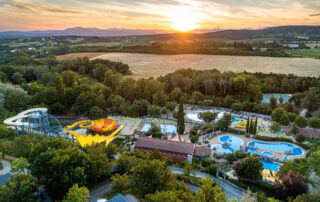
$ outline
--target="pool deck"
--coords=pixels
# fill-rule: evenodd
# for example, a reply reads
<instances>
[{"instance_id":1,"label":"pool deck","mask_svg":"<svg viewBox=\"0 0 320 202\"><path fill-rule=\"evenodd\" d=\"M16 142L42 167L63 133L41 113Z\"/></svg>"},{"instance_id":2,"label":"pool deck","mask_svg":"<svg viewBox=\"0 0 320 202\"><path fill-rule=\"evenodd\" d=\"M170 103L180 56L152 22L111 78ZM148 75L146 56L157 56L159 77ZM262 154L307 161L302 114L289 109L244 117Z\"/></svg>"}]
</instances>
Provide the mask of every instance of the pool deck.
<instances>
[{"instance_id":1,"label":"pool deck","mask_svg":"<svg viewBox=\"0 0 320 202\"><path fill-rule=\"evenodd\" d=\"M261 140L257 140L253 138L247 138L247 137L243 135L239 135L228 133L223 133L221 134L216 136L210 139L210 138L207 137L210 135L204 135L199 137L199 142L202 144L206 145L211 144L209 145L216 144L221 144L221 141L220 143L219 138L223 136L228 135L232 136L237 137L243 140L243 146L247 146L249 142L254 141L259 141ZM256 149L260 152L264 152L264 151L273 153L275 155L271 158L279 162L284 162L284 156L285 156L284 152L280 152L267 150L263 149ZM291 160L296 158L300 158L305 157L306 153L306 151L302 148L300 148L304 151L303 155L297 156L292 156L288 159ZM220 155L224 153L218 151L212 150L212 153L220 154ZM204 143L204 139L205 139L210 143ZM261 141L262 142L268 142L266 141Z\"/></svg>"}]
</instances>

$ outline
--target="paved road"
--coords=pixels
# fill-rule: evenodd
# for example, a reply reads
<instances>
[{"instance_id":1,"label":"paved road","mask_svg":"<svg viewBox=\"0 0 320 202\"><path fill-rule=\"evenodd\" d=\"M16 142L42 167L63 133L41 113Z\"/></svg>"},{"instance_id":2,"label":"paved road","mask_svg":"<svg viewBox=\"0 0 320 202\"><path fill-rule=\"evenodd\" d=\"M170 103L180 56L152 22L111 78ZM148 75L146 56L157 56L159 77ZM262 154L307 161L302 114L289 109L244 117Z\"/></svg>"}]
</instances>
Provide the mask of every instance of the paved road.
<instances>
[{"instance_id":1,"label":"paved road","mask_svg":"<svg viewBox=\"0 0 320 202\"><path fill-rule=\"evenodd\" d=\"M109 181L110 182L105 182L97 185L94 187L90 189L90 195L89 202L95 202L99 199L103 197L102 196L106 193L111 191L111 182Z\"/></svg>"},{"instance_id":2,"label":"paved road","mask_svg":"<svg viewBox=\"0 0 320 202\"><path fill-rule=\"evenodd\" d=\"M196 171L191 174L192 175L199 178L205 178L207 177L212 179L215 180L216 184L221 187L224 192L225 192L227 197L230 200L234 200L232 199L237 198L239 202L246 191L232 184L221 179L205 173ZM183 174L183 169L181 168L170 166L170 167L173 171L173 173ZM192 188L188 185L192 190L190 191L195 191L195 189L194 187Z\"/></svg>"}]
</instances>

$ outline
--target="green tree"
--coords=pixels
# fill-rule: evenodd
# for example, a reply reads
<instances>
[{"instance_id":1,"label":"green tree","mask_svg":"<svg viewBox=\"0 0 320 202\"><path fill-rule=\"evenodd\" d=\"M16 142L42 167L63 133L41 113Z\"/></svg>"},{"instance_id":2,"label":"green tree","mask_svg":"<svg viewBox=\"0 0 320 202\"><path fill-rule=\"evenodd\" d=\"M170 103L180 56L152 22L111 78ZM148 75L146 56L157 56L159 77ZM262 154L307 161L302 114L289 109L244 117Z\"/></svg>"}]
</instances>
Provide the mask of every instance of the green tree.
<instances>
[{"instance_id":1,"label":"green tree","mask_svg":"<svg viewBox=\"0 0 320 202\"><path fill-rule=\"evenodd\" d=\"M156 105L148 105L147 112L149 116L155 117L159 117L161 113L160 112L160 107Z\"/></svg>"},{"instance_id":2,"label":"green tree","mask_svg":"<svg viewBox=\"0 0 320 202\"><path fill-rule=\"evenodd\" d=\"M104 77L105 75L104 80L104 85L113 89L114 91L120 83L121 79L122 79L122 75L118 73L113 73L112 70L109 70L105 72Z\"/></svg>"},{"instance_id":3,"label":"green tree","mask_svg":"<svg viewBox=\"0 0 320 202\"><path fill-rule=\"evenodd\" d=\"M235 112L238 112L242 111L243 107L242 103L234 103L231 105L231 109Z\"/></svg>"},{"instance_id":4,"label":"green tree","mask_svg":"<svg viewBox=\"0 0 320 202\"><path fill-rule=\"evenodd\" d=\"M113 192L125 194L128 190L130 188L129 185L129 180L130 180L128 175L124 174L125 175L121 175L117 173L118 174L113 175L111 178L112 181L111 188Z\"/></svg>"},{"instance_id":5,"label":"green tree","mask_svg":"<svg viewBox=\"0 0 320 202\"><path fill-rule=\"evenodd\" d=\"M77 184L80 186L84 186L87 180L86 169L89 164L87 155L83 152L79 151L75 146L74 148L58 149L51 149L47 151L43 152L34 159L30 167L33 175L41 177L45 177L46 181L45 180L46 189L50 196L55 200L61 200L68 190L72 185Z\"/></svg>"},{"instance_id":6,"label":"green tree","mask_svg":"<svg viewBox=\"0 0 320 202\"><path fill-rule=\"evenodd\" d=\"M152 136L154 138L160 138L164 135L163 134L161 131L160 127L153 123L151 123L151 127L150 128L147 132L146 135L148 136Z\"/></svg>"},{"instance_id":7,"label":"green tree","mask_svg":"<svg viewBox=\"0 0 320 202\"><path fill-rule=\"evenodd\" d=\"M145 201L160 202L166 201L167 202L183 202L181 201L187 202L191 202L195 201L195 196L188 190L171 190L167 191L167 190L165 191L157 192L153 194L150 194L146 195L145 200Z\"/></svg>"},{"instance_id":8,"label":"green tree","mask_svg":"<svg viewBox=\"0 0 320 202\"><path fill-rule=\"evenodd\" d=\"M308 159L304 158L299 158L301 159L295 159L284 162L279 169L280 171L281 172L286 174L291 170L295 172L295 173L299 173L304 176L307 176L308 174L309 164Z\"/></svg>"},{"instance_id":9,"label":"green tree","mask_svg":"<svg viewBox=\"0 0 320 202\"><path fill-rule=\"evenodd\" d=\"M169 111L173 112L175 110L176 106L176 102L168 102L167 104L166 102L166 107Z\"/></svg>"},{"instance_id":10,"label":"green tree","mask_svg":"<svg viewBox=\"0 0 320 202\"><path fill-rule=\"evenodd\" d=\"M307 108L309 113L314 111L318 109L320 105L319 93L319 89L312 87L307 91L305 92L305 96L302 101L302 106L306 108Z\"/></svg>"},{"instance_id":11,"label":"green tree","mask_svg":"<svg viewBox=\"0 0 320 202\"><path fill-rule=\"evenodd\" d=\"M261 173L263 169L262 165L263 165L258 156L249 156L239 161L234 163L232 167L235 171L236 175L238 176L241 181L247 181L256 180L257 182L261 180L263 178L262 177Z\"/></svg>"},{"instance_id":12,"label":"green tree","mask_svg":"<svg viewBox=\"0 0 320 202\"><path fill-rule=\"evenodd\" d=\"M91 118L94 119L105 117L106 117L106 115L103 110L99 107L98 106L94 106L90 108L89 113Z\"/></svg>"},{"instance_id":13,"label":"green tree","mask_svg":"<svg viewBox=\"0 0 320 202\"><path fill-rule=\"evenodd\" d=\"M277 105L277 101L275 97L273 96L271 97L270 97L269 101L271 109L275 109Z\"/></svg>"},{"instance_id":14,"label":"green tree","mask_svg":"<svg viewBox=\"0 0 320 202\"><path fill-rule=\"evenodd\" d=\"M287 113L284 113L281 117L279 122L281 125L285 125L285 126L289 125L290 121L288 116Z\"/></svg>"},{"instance_id":15,"label":"green tree","mask_svg":"<svg viewBox=\"0 0 320 202\"><path fill-rule=\"evenodd\" d=\"M215 120L218 114L219 113L214 112L206 111L208 112L204 112L200 113L200 117L207 123L210 123Z\"/></svg>"},{"instance_id":16,"label":"green tree","mask_svg":"<svg viewBox=\"0 0 320 202\"><path fill-rule=\"evenodd\" d=\"M298 115L300 116L297 116L294 122L295 124L301 128L305 128L306 127L308 123L306 119L302 116Z\"/></svg>"},{"instance_id":17,"label":"green tree","mask_svg":"<svg viewBox=\"0 0 320 202\"><path fill-rule=\"evenodd\" d=\"M295 124L293 124L292 128L291 133L295 134L299 133L299 127Z\"/></svg>"},{"instance_id":18,"label":"green tree","mask_svg":"<svg viewBox=\"0 0 320 202\"><path fill-rule=\"evenodd\" d=\"M164 91L159 91L154 94L153 95L153 103L154 105L158 105L162 107L165 106L168 101L169 98L168 97Z\"/></svg>"},{"instance_id":19,"label":"green tree","mask_svg":"<svg viewBox=\"0 0 320 202\"><path fill-rule=\"evenodd\" d=\"M289 112L288 115L290 122L294 122L295 118L298 116L297 114L293 112Z\"/></svg>"},{"instance_id":20,"label":"green tree","mask_svg":"<svg viewBox=\"0 0 320 202\"><path fill-rule=\"evenodd\" d=\"M215 184L215 181L209 178L205 178L201 180L201 184L199 192L196 195L197 201L216 202L220 202L227 201L227 198L225 194L220 187Z\"/></svg>"},{"instance_id":21,"label":"green tree","mask_svg":"<svg viewBox=\"0 0 320 202\"><path fill-rule=\"evenodd\" d=\"M63 71L62 73L62 77L66 87L70 87L73 88L75 84L75 82L77 78L77 73L74 72L70 70L66 70L68 71Z\"/></svg>"},{"instance_id":22,"label":"green tree","mask_svg":"<svg viewBox=\"0 0 320 202\"><path fill-rule=\"evenodd\" d=\"M129 180L129 184L130 188L134 191L132 192L135 193L140 197L143 197L148 194L153 193L157 191L161 191L167 187L168 186L170 186L170 184L174 179L169 168L166 164L167 163L159 160L146 160L139 164L133 169L132 174Z\"/></svg>"},{"instance_id":23,"label":"green tree","mask_svg":"<svg viewBox=\"0 0 320 202\"><path fill-rule=\"evenodd\" d=\"M286 113L286 112L283 108L279 108L280 107L276 108L276 109L272 111L271 117L273 121L280 122L280 120L284 113L285 115Z\"/></svg>"},{"instance_id":24,"label":"green tree","mask_svg":"<svg viewBox=\"0 0 320 202\"><path fill-rule=\"evenodd\" d=\"M84 187L78 187L78 184L76 184L72 186L67 193L66 196L62 202L85 202L89 201L89 198L90 196L88 188Z\"/></svg>"},{"instance_id":25,"label":"green tree","mask_svg":"<svg viewBox=\"0 0 320 202\"><path fill-rule=\"evenodd\" d=\"M221 129L228 130L228 129L232 122L232 118L231 114L227 113L223 113L225 114L217 121L217 126Z\"/></svg>"},{"instance_id":26,"label":"green tree","mask_svg":"<svg viewBox=\"0 0 320 202\"><path fill-rule=\"evenodd\" d=\"M281 131L281 125L279 123L275 122L273 122L270 128L273 132L277 132L276 133Z\"/></svg>"},{"instance_id":27,"label":"green tree","mask_svg":"<svg viewBox=\"0 0 320 202\"><path fill-rule=\"evenodd\" d=\"M178 113L177 128L177 129L179 136L180 142L181 140L180 135L182 135L184 133L185 127L184 117L185 115L183 107L183 105L182 101L180 101Z\"/></svg>"},{"instance_id":28,"label":"green tree","mask_svg":"<svg viewBox=\"0 0 320 202\"><path fill-rule=\"evenodd\" d=\"M38 191L38 185L37 178L34 177L26 174L15 174L9 178L5 185L1 185L0 188L0 201L36 201L34 193Z\"/></svg>"},{"instance_id":29,"label":"green tree","mask_svg":"<svg viewBox=\"0 0 320 202\"><path fill-rule=\"evenodd\" d=\"M309 194L303 194L299 195L294 199L291 201L289 202L318 202L320 199L320 198L319 194L313 194L307 193Z\"/></svg>"},{"instance_id":30,"label":"green tree","mask_svg":"<svg viewBox=\"0 0 320 202\"><path fill-rule=\"evenodd\" d=\"M280 96L279 99L279 103L282 104L283 104L284 100L282 96Z\"/></svg>"},{"instance_id":31,"label":"green tree","mask_svg":"<svg viewBox=\"0 0 320 202\"><path fill-rule=\"evenodd\" d=\"M10 172L15 173L23 173L27 167L28 165L28 160L26 158L20 157L22 158L18 158L11 162L10 165L11 163L11 168Z\"/></svg>"}]
</instances>

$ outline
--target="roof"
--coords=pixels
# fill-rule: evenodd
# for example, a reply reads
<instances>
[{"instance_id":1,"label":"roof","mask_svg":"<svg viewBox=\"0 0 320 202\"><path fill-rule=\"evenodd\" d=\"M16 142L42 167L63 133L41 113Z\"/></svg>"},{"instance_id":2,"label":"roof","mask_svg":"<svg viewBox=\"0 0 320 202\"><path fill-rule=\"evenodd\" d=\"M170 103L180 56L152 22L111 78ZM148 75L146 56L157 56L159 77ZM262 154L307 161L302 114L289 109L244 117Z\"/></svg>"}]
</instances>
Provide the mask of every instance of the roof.
<instances>
[{"instance_id":1,"label":"roof","mask_svg":"<svg viewBox=\"0 0 320 202\"><path fill-rule=\"evenodd\" d=\"M190 143L184 143L175 141L153 138L142 137L137 139L135 143L135 147L146 148L153 149L157 149L161 151L164 151L181 153L189 155L193 154L194 147L195 149L195 156L206 156L210 155L211 151L209 148L198 145L197 145Z\"/></svg>"},{"instance_id":2,"label":"roof","mask_svg":"<svg viewBox=\"0 0 320 202\"><path fill-rule=\"evenodd\" d=\"M211 153L211 149L207 147L203 146L201 146L197 145L195 149L195 151L194 155L196 156L200 156L204 157L205 156L209 156Z\"/></svg>"},{"instance_id":3,"label":"roof","mask_svg":"<svg viewBox=\"0 0 320 202\"><path fill-rule=\"evenodd\" d=\"M128 202L128 201L123 195L119 193L119 194L112 198L107 201L109 202Z\"/></svg>"}]
</instances>

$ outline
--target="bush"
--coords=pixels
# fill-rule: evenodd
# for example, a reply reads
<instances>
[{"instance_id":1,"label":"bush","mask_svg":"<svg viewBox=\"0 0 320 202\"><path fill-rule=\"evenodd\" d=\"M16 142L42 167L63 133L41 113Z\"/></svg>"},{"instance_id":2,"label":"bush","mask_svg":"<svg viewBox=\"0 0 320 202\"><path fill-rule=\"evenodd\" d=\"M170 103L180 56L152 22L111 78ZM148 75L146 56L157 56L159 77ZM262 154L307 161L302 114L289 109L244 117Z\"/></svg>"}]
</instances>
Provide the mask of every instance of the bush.
<instances>
[{"instance_id":1,"label":"bush","mask_svg":"<svg viewBox=\"0 0 320 202\"><path fill-rule=\"evenodd\" d=\"M246 131L240 129L232 128L228 128L228 132L236 134L245 135L246 133Z\"/></svg>"},{"instance_id":2,"label":"bush","mask_svg":"<svg viewBox=\"0 0 320 202\"><path fill-rule=\"evenodd\" d=\"M280 124L282 125L286 125L285 126L289 125L290 121L290 120L287 114L285 113L281 116L280 120Z\"/></svg>"},{"instance_id":3,"label":"bush","mask_svg":"<svg viewBox=\"0 0 320 202\"><path fill-rule=\"evenodd\" d=\"M297 116L294 122L296 125L302 128L305 128L307 125L308 124L306 119L305 118L301 116Z\"/></svg>"},{"instance_id":4,"label":"bush","mask_svg":"<svg viewBox=\"0 0 320 202\"><path fill-rule=\"evenodd\" d=\"M196 135L192 135L190 139L192 143L196 143L198 139L198 136Z\"/></svg>"},{"instance_id":5,"label":"bush","mask_svg":"<svg viewBox=\"0 0 320 202\"><path fill-rule=\"evenodd\" d=\"M293 124L291 131L291 133L295 134L299 133L299 127L295 124Z\"/></svg>"},{"instance_id":6,"label":"bush","mask_svg":"<svg viewBox=\"0 0 320 202\"><path fill-rule=\"evenodd\" d=\"M243 107L242 103L234 103L231 105L231 109L235 112L237 112L242 111Z\"/></svg>"},{"instance_id":7,"label":"bush","mask_svg":"<svg viewBox=\"0 0 320 202\"><path fill-rule=\"evenodd\" d=\"M281 130L281 125L279 123L275 122L274 121L271 127L271 130L274 132L280 132Z\"/></svg>"},{"instance_id":8,"label":"bush","mask_svg":"<svg viewBox=\"0 0 320 202\"><path fill-rule=\"evenodd\" d=\"M211 165L207 167L204 169L204 173L205 172L211 175L215 176L217 171L218 167L217 165Z\"/></svg>"},{"instance_id":9,"label":"bush","mask_svg":"<svg viewBox=\"0 0 320 202\"><path fill-rule=\"evenodd\" d=\"M300 144L306 140L306 136L304 134L298 133L300 134L296 134L295 139L299 144L300 142Z\"/></svg>"},{"instance_id":10,"label":"bush","mask_svg":"<svg viewBox=\"0 0 320 202\"><path fill-rule=\"evenodd\" d=\"M290 122L294 122L294 121L298 115L297 114L293 112L289 112L288 115Z\"/></svg>"},{"instance_id":11,"label":"bush","mask_svg":"<svg viewBox=\"0 0 320 202\"><path fill-rule=\"evenodd\" d=\"M213 131L214 130L214 126L209 124L205 124L202 128L201 130L204 132L209 133Z\"/></svg>"}]
</instances>

